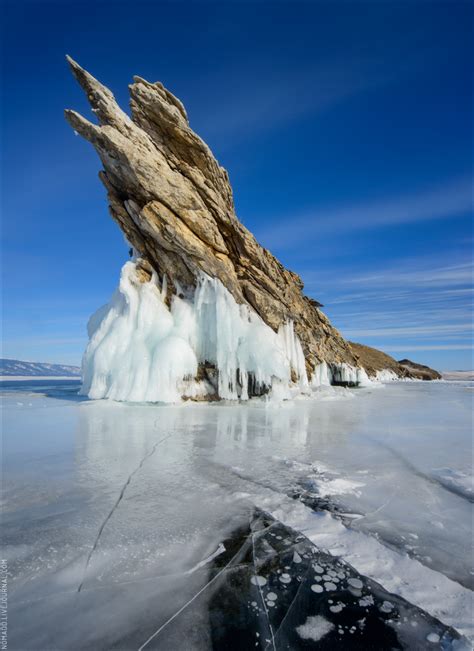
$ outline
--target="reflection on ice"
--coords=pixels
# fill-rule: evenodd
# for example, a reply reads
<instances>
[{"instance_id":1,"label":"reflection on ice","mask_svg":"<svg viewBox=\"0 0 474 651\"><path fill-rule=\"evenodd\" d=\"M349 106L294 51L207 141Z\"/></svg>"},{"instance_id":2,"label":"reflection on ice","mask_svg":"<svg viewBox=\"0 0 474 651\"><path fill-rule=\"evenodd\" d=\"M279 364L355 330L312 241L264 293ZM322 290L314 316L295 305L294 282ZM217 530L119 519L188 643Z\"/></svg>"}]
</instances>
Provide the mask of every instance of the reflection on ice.
<instances>
[{"instance_id":1,"label":"reflection on ice","mask_svg":"<svg viewBox=\"0 0 474 651\"><path fill-rule=\"evenodd\" d=\"M418 619L401 597L427 610L417 638L435 635L446 642L453 635L428 618L432 616L468 634L472 576L467 565L472 502L447 484L470 474L469 393L443 383L394 385L383 391L328 389L329 400L292 402L267 407L264 403L166 406L135 405L51 398L30 392L28 410L15 403L26 401L16 392L5 399L5 484L4 549L10 561L11 648L138 648L199 592L200 596L179 615L179 626L166 626L166 634L154 648L181 648L183 631L188 631L192 649L225 648L232 636L225 603L253 637L264 649L269 632L247 624L265 605L278 648L296 648L304 642L297 628L309 632L317 616L335 625L321 640L333 645L337 635L362 636L356 620L349 622L346 596L328 597L327 590L339 587L341 568L315 566L298 608L302 618L287 617L292 626L279 632L275 622L290 606L281 593L296 584L295 567L305 568L305 555L321 554L321 549L354 565L348 590L357 591L372 578L390 591L353 594L357 608L371 608L370 598L375 598L377 618L367 623L364 635L392 635L386 623L397 611L401 629L394 629L401 647L414 643L403 626L403 617ZM269 511L277 522L261 539L262 551L302 533L311 540L292 547L274 582L258 560L252 576L265 578L265 585L236 584L228 574L205 587L237 553L254 517L270 518ZM277 526L290 525L296 532L276 533Z\"/></svg>"}]
</instances>

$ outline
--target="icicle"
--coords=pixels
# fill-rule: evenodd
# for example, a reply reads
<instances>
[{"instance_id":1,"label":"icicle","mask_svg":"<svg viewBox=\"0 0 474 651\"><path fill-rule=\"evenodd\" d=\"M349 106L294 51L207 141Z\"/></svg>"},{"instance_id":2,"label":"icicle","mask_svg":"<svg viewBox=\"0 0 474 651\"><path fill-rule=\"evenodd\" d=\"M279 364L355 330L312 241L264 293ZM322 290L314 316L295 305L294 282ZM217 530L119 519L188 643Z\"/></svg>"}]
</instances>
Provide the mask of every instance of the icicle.
<instances>
[{"instance_id":1,"label":"icicle","mask_svg":"<svg viewBox=\"0 0 474 651\"><path fill-rule=\"evenodd\" d=\"M274 399L290 398L297 391L307 394L309 386L303 350L292 321L284 323L276 334L248 305L239 305L220 281L201 273L194 295L185 297L181 289L173 297L169 308L167 304L167 277L162 277L161 290L155 273L149 282L138 282L135 262L128 262L123 266L119 287L109 304L97 311L90 320L88 327L90 340L83 358L83 393L94 399L103 398L126 401L177 402L183 397L202 398L217 393L220 398L230 400L246 400L252 396L270 393ZM342 364L328 366L324 361L315 370L311 379L311 387L340 383L353 386L370 383L365 371ZM215 368L215 376L197 380L199 364Z\"/></svg>"},{"instance_id":2,"label":"icicle","mask_svg":"<svg viewBox=\"0 0 474 651\"><path fill-rule=\"evenodd\" d=\"M321 364L317 365L312 376L311 381L311 387L315 388L323 386L331 386L332 374L326 362L322 362Z\"/></svg>"}]
</instances>

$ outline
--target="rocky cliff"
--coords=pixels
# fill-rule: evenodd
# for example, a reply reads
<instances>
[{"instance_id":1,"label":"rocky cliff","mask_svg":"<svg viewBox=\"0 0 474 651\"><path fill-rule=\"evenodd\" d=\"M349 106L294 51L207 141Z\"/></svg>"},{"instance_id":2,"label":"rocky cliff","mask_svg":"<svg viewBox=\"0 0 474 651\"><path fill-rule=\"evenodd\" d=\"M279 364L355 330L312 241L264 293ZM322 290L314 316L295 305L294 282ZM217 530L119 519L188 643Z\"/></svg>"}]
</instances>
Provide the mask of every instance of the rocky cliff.
<instances>
[{"instance_id":1,"label":"rocky cliff","mask_svg":"<svg viewBox=\"0 0 474 651\"><path fill-rule=\"evenodd\" d=\"M425 380L437 380L442 379L442 375L437 371L425 365L420 364L407 359L398 360L398 364L409 373L409 376L416 379Z\"/></svg>"},{"instance_id":2,"label":"rocky cliff","mask_svg":"<svg viewBox=\"0 0 474 651\"><path fill-rule=\"evenodd\" d=\"M369 376L376 376L378 372L390 371L400 378L405 379L413 379L428 380L441 379L441 375L438 371L406 359L398 361L389 355L377 349L368 346L353 342L348 342L352 350L358 361L358 365L364 368Z\"/></svg>"},{"instance_id":3,"label":"rocky cliff","mask_svg":"<svg viewBox=\"0 0 474 651\"><path fill-rule=\"evenodd\" d=\"M385 371L390 371L400 378L410 379L414 377L409 370L404 367L395 359L389 355L377 349L361 344L353 342L348 342L352 350L358 361L358 365L365 369L369 376L375 376L378 372Z\"/></svg>"},{"instance_id":4,"label":"rocky cliff","mask_svg":"<svg viewBox=\"0 0 474 651\"><path fill-rule=\"evenodd\" d=\"M219 279L239 304L247 303L275 331L290 318L302 345L309 377L319 362L357 364L351 348L318 307L318 303L303 294L303 283L298 275L287 269L267 250L258 244L255 238L237 219L228 174L217 162L209 148L192 130L184 107L160 82L151 83L139 77L129 86L131 118L118 106L111 92L69 57L71 70L86 94L98 124L94 124L72 110L66 110L66 117L72 128L94 146L103 164L100 177L107 190L111 214L139 255L143 279L148 279L153 269L161 282L166 275L169 294L180 288L194 287L200 271Z\"/></svg>"},{"instance_id":5,"label":"rocky cliff","mask_svg":"<svg viewBox=\"0 0 474 651\"><path fill-rule=\"evenodd\" d=\"M192 379L201 397L241 397L265 391L275 381L302 386L332 383L355 386L368 376L375 376L384 369L399 377L413 377L413 371L375 349L348 343L323 314L317 301L304 295L302 278L284 267L239 221L235 212L228 172L218 164L208 146L191 130L184 105L159 82L151 83L137 76L129 87L131 117L119 107L110 91L68 56L70 68L85 93L98 123L94 123L72 110L66 110L66 118L74 130L94 146L104 166L99 175L107 191L110 212L135 251L135 264L124 267L117 300L92 317L89 332L91 340L86 355L85 386L89 396L159 400L168 391L149 391L150 385L168 386L173 376L173 396L186 395L181 382ZM283 359L268 367L265 361L283 351ZM214 301L213 322L202 305ZM181 370L171 368L178 357L182 362ZM202 342L203 334L221 342ZM157 361L158 348L168 367ZM188 320L184 333L182 320L185 313ZM136 332L137 321L146 329ZM162 377L156 376L157 367L162 367ZM120 341L128 341L128 346L120 346ZM148 369L136 368L148 363ZM144 390L135 390L138 382Z\"/></svg>"}]
</instances>

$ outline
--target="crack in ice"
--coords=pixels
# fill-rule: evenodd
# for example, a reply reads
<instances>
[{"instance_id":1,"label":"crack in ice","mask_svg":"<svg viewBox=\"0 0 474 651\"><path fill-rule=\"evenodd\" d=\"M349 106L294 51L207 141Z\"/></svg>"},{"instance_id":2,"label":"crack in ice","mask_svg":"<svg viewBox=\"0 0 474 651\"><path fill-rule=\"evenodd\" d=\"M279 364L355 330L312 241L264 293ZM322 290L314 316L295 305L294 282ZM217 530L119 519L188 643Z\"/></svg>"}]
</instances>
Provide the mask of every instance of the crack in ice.
<instances>
[{"instance_id":1,"label":"crack in ice","mask_svg":"<svg viewBox=\"0 0 474 651\"><path fill-rule=\"evenodd\" d=\"M305 575L304 580L301 581L295 594L290 604L289 605L283 618L279 625L277 630L275 631L275 635L279 635L278 634L282 627L294 604L298 596L303 585L305 584L307 576L309 572L309 569L307 569Z\"/></svg>"},{"instance_id":2,"label":"crack in ice","mask_svg":"<svg viewBox=\"0 0 474 651\"><path fill-rule=\"evenodd\" d=\"M386 449L406 467L410 471L416 476L433 485L435 485L458 497L471 503L474 503L474 496L466 494L465 492L457 487L443 481L435 476L429 475L418 468L401 453L386 442L379 441L371 437L365 437L372 442Z\"/></svg>"},{"instance_id":3,"label":"crack in ice","mask_svg":"<svg viewBox=\"0 0 474 651\"><path fill-rule=\"evenodd\" d=\"M189 600L167 620L139 647L137 651L142 651L161 631L179 615L214 582L226 571L228 570L232 563L238 556L240 552L248 540L249 536L247 536L242 544L234 555L222 569Z\"/></svg>"},{"instance_id":4,"label":"crack in ice","mask_svg":"<svg viewBox=\"0 0 474 651\"><path fill-rule=\"evenodd\" d=\"M270 620L268 611L262 591L260 584L257 583L258 588L260 595L261 600L264 608L271 636L271 640L274 651L276 651L273 629ZM253 563L256 576L258 572L256 564L255 541L255 535L252 531L251 537L253 553L252 555L253 559Z\"/></svg>"},{"instance_id":5,"label":"crack in ice","mask_svg":"<svg viewBox=\"0 0 474 651\"><path fill-rule=\"evenodd\" d=\"M82 580L78 587L77 592L81 592L92 557L98 545L104 529L118 507L124 496L126 490L135 474L142 468L144 464L154 453L158 445L172 436L173 434L168 435L154 444L150 452L144 456L137 467L131 472L123 486L115 503L100 527L93 545L88 555L85 565Z\"/></svg>"}]
</instances>

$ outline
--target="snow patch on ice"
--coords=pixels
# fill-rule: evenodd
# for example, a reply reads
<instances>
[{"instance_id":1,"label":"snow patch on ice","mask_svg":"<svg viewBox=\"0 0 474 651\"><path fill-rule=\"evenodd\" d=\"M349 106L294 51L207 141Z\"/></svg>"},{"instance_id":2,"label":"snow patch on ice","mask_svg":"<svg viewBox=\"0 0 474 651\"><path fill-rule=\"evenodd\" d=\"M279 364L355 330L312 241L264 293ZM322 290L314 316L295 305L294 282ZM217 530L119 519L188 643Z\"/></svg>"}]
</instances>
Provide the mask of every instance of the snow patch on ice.
<instances>
[{"instance_id":1,"label":"snow patch on ice","mask_svg":"<svg viewBox=\"0 0 474 651\"><path fill-rule=\"evenodd\" d=\"M469 497L474 496L474 476L470 473L448 468L437 468L432 471L433 476L440 480L440 482L447 486L451 487L455 489Z\"/></svg>"},{"instance_id":2,"label":"snow patch on ice","mask_svg":"<svg viewBox=\"0 0 474 651\"><path fill-rule=\"evenodd\" d=\"M326 497L331 495L350 494L356 495L360 494L357 489L364 486L363 483L340 478L334 479L323 479L317 483L317 486L319 495Z\"/></svg>"},{"instance_id":3,"label":"snow patch on ice","mask_svg":"<svg viewBox=\"0 0 474 651\"><path fill-rule=\"evenodd\" d=\"M423 565L418 561L385 546L375 538L347 528L340 521L326 512L315 512L300 503L295 504L294 500L283 500L272 508L271 498L260 503L260 507L269 510L276 519L302 533L312 541L318 548L343 559L350 564L361 574L371 578L379 583L388 591L398 595L424 610L444 623L453 627L472 641L474 640L474 624L471 617L472 607L472 592L444 575Z\"/></svg>"},{"instance_id":4,"label":"snow patch on ice","mask_svg":"<svg viewBox=\"0 0 474 651\"><path fill-rule=\"evenodd\" d=\"M382 370L378 370L376 373L376 380L379 382L383 383L388 382L395 381L399 380L399 378L395 372L388 369L384 369Z\"/></svg>"},{"instance_id":5,"label":"snow patch on ice","mask_svg":"<svg viewBox=\"0 0 474 651\"><path fill-rule=\"evenodd\" d=\"M296 630L300 637L305 640L311 640L315 642L320 640L335 628L334 624L318 614L317 616L312 616L307 618L305 623L297 627Z\"/></svg>"}]
</instances>

